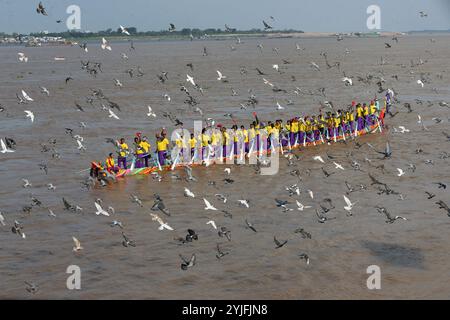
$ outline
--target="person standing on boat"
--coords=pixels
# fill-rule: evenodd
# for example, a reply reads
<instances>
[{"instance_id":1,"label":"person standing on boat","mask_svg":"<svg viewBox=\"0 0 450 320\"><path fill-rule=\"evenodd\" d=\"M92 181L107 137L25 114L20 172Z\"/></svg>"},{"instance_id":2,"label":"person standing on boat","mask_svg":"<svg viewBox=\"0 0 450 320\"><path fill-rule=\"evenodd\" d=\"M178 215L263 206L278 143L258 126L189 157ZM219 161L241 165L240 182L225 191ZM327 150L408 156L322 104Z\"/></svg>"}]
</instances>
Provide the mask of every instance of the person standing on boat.
<instances>
[{"instance_id":1,"label":"person standing on boat","mask_svg":"<svg viewBox=\"0 0 450 320\"><path fill-rule=\"evenodd\" d=\"M295 117L291 120L290 125L290 134L289 132L290 144L293 148L294 147L296 143L298 138L297 138L299 126L298 118L296 117Z\"/></svg>"},{"instance_id":2,"label":"person standing on boat","mask_svg":"<svg viewBox=\"0 0 450 320\"><path fill-rule=\"evenodd\" d=\"M144 151L140 145L141 140L140 140L139 136L137 136L134 138L133 147L134 145L135 163L135 167L137 168L141 168L142 166L141 159L142 161L143 157Z\"/></svg>"},{"instance_id":3,"label":"person standing on boat","mask_svg":"<svg viewBox=\"0 0 450 320\"><path fill-rule=\"evenodd\" d=\"M223 161L225 161L226 160L228 156L227 151L228 151L228 147L230 144L230 136L228 132L227 131L226 127L222 126L221 128L222 136L222 153Z\"/></svg>"},{"instance_id":4,"label":"person standing on boat","mask_svg":"<svg viewBox=\"0 0 450 320\"><path fill-rule=\"evenodd\" d=\"M370 125L369 121L369 117L370 111L369 113L369 108L366 103L363 103L363 110L364 122L364 126L366 127Z\"/></svg>"},{"instance_id":5,"label":"person standing on boat","mask_svg":"<svg viewBox=\"0 0 450 320\"><path fill-rule=\"evenodd\" d=\"M148 138L145 136L144 136L139 144L140 147L143 151L142 158L143 158L145 163L145 167L149 167L149 158L151 157L150 152L151 146L149 142L148 143Z\"/></svg>"},{"instance_id":6,"label":"person standing on boat","mask_svg":"<svg viewBox=\"0 0 450 320\"><path fill-rule=\"evenodd\" d=\"M376 114L377 110L376 105L374 101L371 101L371 103L369 107L370 119L370 123L368 124L372 125L376 123Z\"/></svg>"},{"instance_id":7,"label":"person standing on boat","mask_svg":"<svg viewBox=\"0 0 450 320\"><path fill-rule=\"evenodd\" d=\"M164 166L166 162L167 154L167 150L169 145L169 141L168 140L163 133L164 132L160 132L163 134L156 134L156 138L157 140L156 144L157 148L158 161L160 166Z\"/></svg>"},{"instance_id":8,"label":"person standing on boat","mask_svg":"<svg viewBox=\"0 0 450 320\"><path fill-rule=\"evenodd\" d=\"M255 121L253 121L253 125L255 130L256 138L256 146L258 154L259 156L260 144L260 122L257 116L256 112L253 112L253 116L255 117Z\"/></svg>"},{"instance_id":9,"label":"person standing on boat","mask_svg":"<svg viewBox=\"0 0 450 320\"><path fill-rule=\"evenodd\" d=\"M244 150L245 154L248 154L249 152L249 132L246 130L244 125L241 125L241 134L244 144Z\"/></svg>"},{"instance_id":10,"label":"person standing on boat","mask_svg":"<svg viewBox=\"0 0 450 320\"><path fill-rule=\"evenodd\" d=\"M210 136L206 134L206 128L203 128L202 131L200 138L201 142L201 159L202 161L205 160L206 156L206 150L209 146L211 142Z\"/></svg>"},{"instance_id":11,"label":"person standing on boat","mask_svg":"<svg viewBox=\"0 0 450 320\"><path fill-rule=\"evenodd\" d=\"M364 122L363 115L364 111L361 105L362 104L357 104L356 108L357 118L357 131L359 131L363 129L364 127Z\"/></svg>"},{"instance_id":12,"label":"person standing on boat","mask_svg":"<svg viewBox=\"0 0 450 320\"><path fill-rule=\"evenodd\" d=\"M239 132L238 127L236 124L232 126L233 134L232 141L233 139L233 152L234 156L237 156L239 153L239 146L238 148L239 142L238 144L239 140L243 141L242 140L240 133L240 130ZM232 156L231 154L230 156Z\"/></svg>"},{"instance_id":13,"label":"person standing on boat","mask_svg":"<svg viewBox=\"0 0 450 320\"><path fill-rule=\"evenodd\" d=\"M197 140L192 132L190 135L189 143L190 151L191 158L193 158L195 154L195 150L197 145Z\"/></svg>"},{"instance_id":14,"label":"person standing on boat","mask_svg":"<svg viewBox=\"0 0 450 320\"><path fill-rule=\"evenodd\" d=\"M129 153L129 149L127 144L125 143L125 139L123 138L121 138L118 144L119 149L118 164L119 168L120 167L122 163L122 169L127 169L127 160L126 158Z\"/></svg>"},{"instance_id":15,"label":"person standing on boat","mask_svg":"<svg viewBox=\"0 0 450 320\"><path fill-rule=\"evenodd\" d=\"M256 143L256 131L253 123L251 123L248 132L248 138L250 142L251 146L252 152L254 152ZM249 151L250 153L250 150Z\"/></svg>"}]
</instances>

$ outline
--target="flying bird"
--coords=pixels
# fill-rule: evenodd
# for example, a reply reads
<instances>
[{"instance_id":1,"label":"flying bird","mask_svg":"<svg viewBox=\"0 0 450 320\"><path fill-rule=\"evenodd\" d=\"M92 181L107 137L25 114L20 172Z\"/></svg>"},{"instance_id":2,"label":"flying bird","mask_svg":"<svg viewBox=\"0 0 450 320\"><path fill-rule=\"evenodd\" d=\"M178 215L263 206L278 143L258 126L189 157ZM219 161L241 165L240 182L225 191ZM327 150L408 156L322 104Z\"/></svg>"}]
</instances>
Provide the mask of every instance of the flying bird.
<instances>
[{"instance_id":1,"label":"flying bird","mask_svg":"<svg viewBox=\"0 0 450 320\"><path fill-rule=\"evenodd\" d=\"M317 161L319 161L323 163L325 163L321 156L314 156L313 159Z\"/></svg>"},{"instance_id":2,"label":"flying bird","mask_svg":"<svg viewBox=\"0 0 450 320\"><path fill-rule=\"evenodd\" d=\"M71 238L73 239L75 246L73 247L73 251L76 252L80 251L84 248L81 245L80 241L77 238L73 237Z\"/></svg>"},{"instance_id":3,"label":"flying bird","mask_svg":"<svg viewBox=\"0 0 450 320\"><path fill-rule=\"evenodd\" d=\"M27 55L26 57L24 53L20 52L18 54L18 58L20 62L26 62L24 63L28 62L28 58Z\"/></svg>"},{"instance_id":4,"label":"flying bird","mask_svg":"<svg viewBox=\"0 0 450 320\"><path fill-rule=\"evenodd\" d=\"M96 215L100 215L101 214L106 216L110 216L110 214L102 208L100 204L98 202L94 202L95 206L97 211L95 213Z\"/></svg>"},{"instance_id":5,"label":"flying bird","mask_svg":"<svg viewBox=\"0 0 450 320\"><path fill-rule=\"evenodd\" d=\"M112 118L119 120L121 119L110 109L108 110L109 112L109 117Z\"/></svg>"},{"instance_id":6,"label":"flying bird","mask_svg":"<svg viewBox=\"0 0 450 320\"><path fill-rule=\"evenodd\" d=\"M110 51L112 50L111 46L110 46L108 41L104 38L102 38L102 40L101 47L104 51L105 49Z\"/></svg>"},{"instance_id":7,"label":"flying bird","mask_svg":"<svg viewBox=\"0 0 450 320\"><path fill-rule=\"evenodd\" d=\"M123 33L129 36L130 34L128 30L124 27L121 25L119 25L120 28L122 33Z\"/></svg>"},{"instance_id":8,"label":"flying bird","mask_svg":"<svg viewBox=\"0 0 450 320\"><path fill-rule=\"evenodd\" d=\"M31 118L30 119L33 124L35 118L34 115L34 113L28 110L23 111L25 112L27 118Z\"/></svg>"},{"instance_id":9,"label":"flying bird","mask_svg":"<svg viewBox=\"0 0 450 320\"><path fill-rule=\"evenodd\" d=\"M184 191L184 195L187 197L195 198L195 194L187 188L185 186Z\"/></svg>"},{"instance_id":10,"label":"flying bird","mask_svg":"<svg viewBox=\"0 0 450 320\"><path fill-rule=\"evenodd\" d=\"M264 20L262 21L264 26L264 30L266 31L270 29L273 29L272 26L271 26L266 22Z\"/></svg>"},{"instance_id":11,"label":"flying bird","mask_svg":"<svg viewBox=\"0 0 450 320\"><path fill-rule=\"evenodd\" d=\"M212 225L211 226L215 229L217 229L216 223L212 220L208 221L206 224Z\"/></svg>"},{"instance_id":12,"label":"flying bird","mask_svg":"<svg viewBox=\"0 0 450 320\"><path fill-rule=\"evenodd\" d=\"M37 13L40 14L47 16L47 13L44 6L43 6L42 2L39 2L38 7L36 9Z\"/></svg>"},{"instance_id":13,"label":"flying bird","mask_svg":"<svg viewBox=\"0 0 450 320\"><path fill-rule=\"evenodd\" d=\"M35 101L23 90L21 90L22 95L25 100L28 101Z\"/></svg>"},{"instance_id":14,"label":"flying bird","mask_svg":"<svg viewBox=\"0 0 450 320\"><path fill-rule=\"evenodd\" d=\"M0 144L1 148L0 152L4 154L7 153L12 153L16 151L14 150L13 150L7 147L4 141L2 140L4 139L0 139Z\"/></svg>"},{"instance_id":15,"label":"flying bird","mask_svg":"<svg viewBox=\"0 0 450 320\"><path fill-rule=\"evenodd\" d=\"M349 198L344 195L343 195L345 203L346 203L346 206L344 206L344 209L348 211L348 212L352 212L351 211L353 207L358 201L356 201L352 203Z\"/></svg>"},{"instance_id":16,"label":"flying bird","mask_svg":"<svg viewBox=\"0 0 450 320\"><path fill-rule=\"evenodd\" d=\"M216 71L218 75L217 81L218 79L219 81L223 79L226 79L226 76L223 76L221 72L218 70L216 70Z\"/></svg>"},{"instance_id":17,"label":"flying bird","mask_svg":"<svg viewBox=\"0 0 450 320\"><path fill-rule=\"evenodd\" d=\"M207 199L203 198L206 208L205 206L205 210L210 210L217 211L218 209L211 205L211 204Z\"/></svg>"},{"instance_id":18,"label":"flying bird","mask_svg":"<svg viewBox=\"0 0 450 320\"><path fill-rule=\"evenodd\" d=\"M301 211L305 211L303 210L306 209L311 208L311 206L306 206L301 203L297 200L296 199L297 209L297 210Z\"/></svg>"}]
</instances>

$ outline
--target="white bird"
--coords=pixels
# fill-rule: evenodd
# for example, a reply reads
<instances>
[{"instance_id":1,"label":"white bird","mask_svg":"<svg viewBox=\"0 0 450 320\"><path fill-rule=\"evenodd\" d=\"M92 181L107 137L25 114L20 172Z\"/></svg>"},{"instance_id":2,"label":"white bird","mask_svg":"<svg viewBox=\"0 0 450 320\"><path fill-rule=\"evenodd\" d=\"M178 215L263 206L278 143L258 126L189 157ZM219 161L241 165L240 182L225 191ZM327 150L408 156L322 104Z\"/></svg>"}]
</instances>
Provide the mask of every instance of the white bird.
<instances>
[{"instance_id":1,"label":"white bird","mask_svg":"<svg viewBox=\"0 0 450 320\"><path fill-rule=\"evenodd\" d=\"M184 194L186 197L190 197L195 198L195 194L187 188L185 186L184 190Z\"/></svg>"},{"instance_id":2,"label":"white bird","mask_svg":"<svg viewBox=\"0 0 450 320\"><path fill-rule=\"evenodd\" d=\"M23 111L26 113L26 117L29 118L30 118L31 122L34 122L34 117L35 119L33 112L32 112L28 110Z\"/></svg>"},{"instance_id":3,"label":"white bird","mask_svg":"<svg viewBox=\"0 0 450 320\"><path fill-rule=\"evenodd\" d=\"M340 164L333 161L334 165L335 165L335 169L338 169L345 170L341 164L340 166Z\"/></svg>"},{"instance_id":4,"label":"white bird","mask_svg":"<svg viewBox=\"0 0 450 320\"><path fill-rule=\"evenodd\" d=\"M225 168L224 171L225 172L229 175L231 174L231 169L229 168Z\"/></svg>"},{"instance_id":5,"label":"white bird","mask_svg":"<svg viewBox=\"0 0 450 320\"><path fill-rule=\"evenodd\" d=\"M163 231L165 229L172 231L174 230L171 226L166 223L156 214L150 213L151 216L153 221L157 221L160 225L158 228L158 230Z\"/></svg>"},{"instance_id":6,"label":"white bird","mask_svg":"<svg viewBox=\"0 0 450 320\"><path fill-rule=\"evenodd\" d=\"M305 209L311 208L311 206L306 206L301 203L297 200L296 199L296 203L298 208L296 208L300 211L303 211Z\"/></svg>"},{"instance_id":7,"label":"white bird","mask_svg":"<svg viewBox=\"0 0 450 320\"><path fill-rule=\"evenodd\" d=\"M350 212L351 211L353 207L358 201L356 201L353 203L351 202L349 198L344 195L343 196L346 203L346 206L344 206L344 209Z\"/></svg>"},{"instance_id":8,"label":"white bird","mask_svg":"<svg viewBox=\"0 0 450 320\"><path fill-rule=\"evenodd\" d=\"M122 33L123 33L129 36L130 34L126 28L125 28L121 25L119 25L120 28Z\"/></svg>"},{"instance_id":9,"label":"white bird","mask_svg":"<svg viewBox=\"0 0 450 320\"><path fill-rule=\"evenodd\" d=\"M279 103L277 100L276 106L276 110L284 110L285 108L279 104Z\"/></svg>"},{"instance_id":10,"label":"white bird","mask_svg":"<svg viewBox=\"0 0 450 320\"><path fill-rule=\"evenodd\" d=\"M211 205L211 204L207 199L203 198L205 205L206 205L205 210L210 210L217 211L218 209Z\"/></svg>"},{"instance_id":11,"label":"white bird","mask_svg":"<svg viewBox=\"0 0 450 320\"><path fill-rule=\"evenodd\" d=\"M218 79L219 81L223 79L226 79L226 76L223 76L221 72L218 70L216 70L216 71L218 75L217 81Z\"/></svg>"},{"instance_id":12,"label":"white bird","mask_svg":"<svg viewBox=\"0 0 450 320\"><path fill-rule=\"evenodd\" d=\"M7 225L5 223L5 219L1 212L0 213L0 224L3 226Z\"/></svg>"},{"instance_id":13,"label":"white bird","mask_svg":"<svg viewBox=\"0 0 450 320\"><path fill-rule=\"evenodd\" d=\"M120 81L119 79L114 79L115 83L115 86L119 87L123 87L123 85Z\"/></svg>"},{"instance_id":14,"label":"white bird","mask_svg":"<svg viewBox=\"0 0 450 320\"><path fill-rule=\"evenodd\" d=\"M57 188L51 183L47 184L48 191L49 190L54 190Z\"/></svg>"},{"instance_id":15,"label":"white bird","mask_svg":"<svg viewBox=\"0 0 450 320\"><path fill-rule=\"evenodd\" d=\"M24 63L28 62L28 58L27 55L26 57L24 53L20 52L18 54L18 58L20 62L26 62Z\"/></svg>"},{"instance_id":16,"label":"white bird","mask_svg":"<svg viewBox=\"0 0 450 320\"><path fill-rule=\"evenodd\" d=\"M317 161L319 161L323 163L325 163L321 156L314 156L313 159Z\"/></svg>"},{"instance_id":17,"label":"white bird","mask_svg":"<svg viewBox=\"0 0 450 320\"><path fill-rule=\"evenodd\" d=\"M423 130L428 130L424 124L422 120L421 115L418 115L418 119L417 123L422 125Z\"/></svg>"},{"instance_id":18,"label":"white bird","mask_svg":"<svg viewBox=\"0 0 450 320\"><path fill-rule=\"evenodd\" d=\"M209 221L205 224L209 224L215 229L217 229L216 223L212 220Z\"/></svg>"},{"instance_id":19,"label":"white bird","mask_svg":"<svg viewBox=\"0 0 450 320\"><path fill-rule=\"evenodd\" d=\"M194 86L196 86L195 82L193 77L187 74L187 78L186 81L189 82Z\"/></svg>"},{"instance_id":20,"label":"white bird","mask_svg":"<svg viewBox=\"0 0 450 320\"><path fill-rule=\"evenodd\" d=\"M276 69L274 70L279 71L279 65L278 64L274 64L273 66L272 64L273 69Z\"/></svg>"},{"instance_id":21,"label":"white bird","mask_svg":"<svg viewBox=\"0 0 450 320\"><path fill-rule=\"evenodd\" d=\"M45 87L40 87L41 91L41 93L46 95L49 96L50 94L49 90Z\"/></svg>"},{"instance_id":22,"label":"white bird","mask_svg":"<svg viewBox=\"0 0 450 320\"><path fill-rule=\"evenodd\" d=\"M53 217L57 217L56 216L52 210L48 208L49 216Z\"/></svg>"},{"instance_id":23,"label":"white bird","mask_svg":"<svg viewBox=\"0 0 450 320\"><path fill-rule=\"evenodd\" d=\"M421 85L422 89L424 87L424 83L420 80L417 80L417 84Z\"/></svg>"},{"instance_id":24,"label":"white bird","mask_svg":"<svg viewBox=\"0 0 450 320\"><path fill-rule=\"evenodd\" d=\"M314 199L314 195L312 190L308 190L308 194L310 195L311 199Z\"/></svg>"},{"instance_id":25,"label":"white bird","mask_svg":"<svg viewBox=\"0 0 450 320\"><path fill-rule=\"evenodd\" d=\"M109 110L109 116L110 118L114 118L118 120L120 120L120 119L110 108Z\"/></svg>"},{"instance_id":26,"label":"white bird","mask_svg":"<svg viewBox=\"0 0 450 320\"><path fill-rule=\"evenodd\" d=\"M148 117L153 116L151 117L156 117L156 115L153 111L151 107L151 106L148 105L147 108L148 106L148 111L147 115Z\"/></svg>"},{"instance_id":27,"label":"white bird","mask_svg":"<svg viewBox=\"0 0 450 320\"><path fill-rule=\"evenodd\" d=\"M265 84L270 85L268 86L274 87L274 85L266 79L264 78L262 78L264 83Z\"/></svg>"},{"instance_id":28,"label":"white bird","mask_svg":"<svg viewBox=\"0 0 450 320\"><path fill-rule=\"evenodd\" d=\"M406 133L410 132L410 130L405 128L404 126L399 126L398 128L401 130L400 133Z\"/></svg>"},{"instance_id":29,"label":"white bird","mask_svg":"<svg viewBox=\"0 0 450 320\"><path fill-rule=\"evenodd\" d=\"M110 216L110 214L101 207L99 203L95 202L94 203L97 210L95 213L96 215L100 215L101 214L106 216Z\"/></svg>"},{"instance_id":30,"label":"white bird","mask_svg":"<svg viewBox=\"0 0 450 320\"><path fill-rule=\"evenodd\" d=\"M401 168L397 168L397 169L399 173L396 175L400 177L404 175L405 173Z\"/></svg>"},{"instance_id":31,"label":"white bird","mask_svg":"<svg viewBox=\"0 0 450 320\"><path fill-rule=\"evenodd\" d=\"M110 51L112 50L112 49L108 42L105 38L102 38L102 42L101 47L104 51L106 49Z\"/></svg>"},{"instance_id":32,"label":"white bird","mask_svg":"<svg viewBox=\"0 0 450 320\"><path fill-rule=\"evenodd\" d=\"M16 151L8 148L7 147L4 141L2 140L4 139L0 139L1 148L0 152L4 154L7 153L12 153Z\"/></svg>"},{"instance_id":33,"label":"white bird","mask_svg":"<svg viewBox=\"0 0 450 320\"><path fill-rule=\"evenodd\" d=\"M78 145L78 150L86 150L86 148L82 143L80 140L76 140Z\"/></svg>"},{"instance_id":34,"label":"white bird","mask_svg":"<svg viewBox=\"0 0 450 320\"><path fill-rule=\"evenodd\" d=\"M249 205L248 200L242 199L241 200L237 200L241 206L246 206L244 207L249 208Z\"/></svg>"},{"instance_id":35,"label":"white bird","mask_svg":"<svg viewBox=\"0 0 450 320\"><path fill-rule=\"evenodd\" d=\"M171 98L168 94L164 94L163 96L167 101L171 101Z\"/></svg>"},{"instance_id":36,"label":"white bird","mask_svg":"<svg viewBox=\"0 0 450 320\"><path fill-rule=\"evenodd\" d=\"M314 68L318 71L320 71L320 67L314 62L310 62L310 66Z\"/></svg>"},{"instance_id":37,"label":"white bird","mask_svg":"<svg viewBox=\"0 0 450 320\"><path fill-rule=\"evenodd\" d=\"M22 95L25 100L30 101L35 101L23 90L21 90Z\"/></svg>"},{"instance_id":38,"label":"white bird","mask_svg":"<svg viewBox=\"0 0 450 320\"><path fill-rule=\"evenodd\" d=\"M75 246L74 248L73 246L73 251L77 252L78 251L82 250L84 248L81 245L80 241L77 238L73 237L72 238L74 242Z\"/></svg>"},{"instance_id":39,"label":"white bird","mask_svg":"<svg viewBox=\"0 0 450 320\"><path fill-rule=\"evenodd\" d=\"M23 183L24 181L23 188L31 187L33 185L26 179L22 179Z\"/></svg>"},{"instance_id":40,"label":"white bird","mask_svg":"<svg viewBox=\"0 0 450 320\"><path fill-rule=\"evenodd\" d=\"M353 84L353 82L351 78L347 77L343 77L342 80L345 84L347 86L352 86Z\"/></svg>"}]
</instances>

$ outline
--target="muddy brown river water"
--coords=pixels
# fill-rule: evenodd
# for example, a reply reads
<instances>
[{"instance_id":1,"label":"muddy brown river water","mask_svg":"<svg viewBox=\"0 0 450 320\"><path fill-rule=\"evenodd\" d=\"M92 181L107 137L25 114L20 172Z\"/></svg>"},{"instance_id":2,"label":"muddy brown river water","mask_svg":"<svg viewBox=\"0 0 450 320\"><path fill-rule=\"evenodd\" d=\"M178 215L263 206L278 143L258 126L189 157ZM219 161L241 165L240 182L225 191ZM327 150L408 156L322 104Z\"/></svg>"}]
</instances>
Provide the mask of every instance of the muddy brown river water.
<instances>
[{"instance_id":1,"label":"muddy brown river water","mask_svg":"<svg viewBox=\"0 0 450 320\"><path fill-rule=\"evenodd\" d=\"M6 226L0 226L0 298L55 299L363 299L449 298L450 232L450 217L434 203L438 200L450 203L449 191L437 188L434 182L450 183L449 160L440 156L450 145L442 131L449 132L450 109L438 105L440 101L450 101L450 80L449 76L450 36L401 36L398 44L387 38L346 39L338 42L333 38L296 39L245 39L238 46L234 40L214 41L135 42L136 51L129 51L129 43L112 43L112 52L101 51L99 43L88 43L88 54L77 47L0 47L0 103L7 108L0 115L0 137L12 137L17 143L16 153L0 154L0 211L4 214ZM367 102L377 94L376 78L368 85L356 79L369 73L386 81L382 87L394 89L400 102L394 105L395 118L385 118L390 130L360 138L360 143L369 142L380 150L389 139L393 152L392 159L380 161L378 154L366 146L355 150L353 142L296 151L301 158L291 167L283 157L277 175L260 176L249 165L230 166L233 184L224 184L224 165L192 169L197 182L174 181L170 173L163 173L160 183L150 176L128 177L108 186L86 190L81 186L91 159L103 160L112 149L104 138L132 137L136 131L145 132L154 146L154 135L162 126L172 129L174 125L161 113L172 112L189 128L202 117L183 103L186 94L179 89L184 84L198 100L205 116L227 125L231 122L223 115L232 111L239 124L249 125L254 110L263 121L318 112L320 101L330 100L337 106L345 106L353 100ZM314 210L282 212L276 205L274 198L289 200L294 209L296 200L315 208L325 198L332 198L335 208L326 215L337 218L319 224ZM170 217L158 214L176 230L160 232L149 214L154 192L160 194L171 213ZM121 106L120 120L110 119L97 100L92 107L84 99L92 93L91 89L102 89L105 95ZM347 191L344 181L367 185L367 191L350 193L349 198L356 203L352 216L347 216L342 195ZM68 290L66 269L71 264L81 268L81 290ZM368 290L366 268L377 264L381 270L381 290ZM403 195L379 195L377 189L370 185L369 172ZM301 195L290 197L284 187L298 181L289 173L296 168L302 172ZM81 69L80 60L102 61L102 72L94 78ZM114 206L115 214L109 217L95 215L94 200L101 197L105 207ZM136 242L136 247L123 247L121 229L109 227L112 220L123 221L125 234ZM407 217L390 225L374 207L378 205L386 207L392 214ZM51 152L41 152L41 144L54 137L61 159L52 159ZM188 227L199 234L199 240L181 246L173 237L186 235ZM206 222L210 220L231 230L231 241L222 238ZM189 257L194 252L197 257L196 265L186 271L180 269L180 254ZM65 127L84 137L85 152L78 152L75 140L65 133ZM82 213L63 211L62 196L82 207ZM205 211L202 198L206 198L221 210L227 209L233 217L225 217L222 212ZM26 105L18 104L15 95L23 89L35 100ZM249 96L249 88L259 101L255 108L239 109ZM25 240L10 231L14 220L20 221L26 234ZM203 96L186 82L186 74L192 75L205 91ZM324 87L326 96L293 93L296 87L306 91ZM330 62L341 61L341 70L327 68L321 54L325 50ZM41 207L34 207L29 215L21 209L31 203L31 194L42 202ZM141 66L145 74L131 79L125 70ZM24 281L36 283L40 290L34 295L28 293ZM276 92L262 82L263 77L288 92ZM144 202L143 209L130 201L130 194L137 194ZM215 255L217 242L229 254L218 260ZM84 249L73 253L72 235L79 239ZM326 152L346 168L339 172L327 157ZM306 240L293 231L301 227L313 236ZM342 70L355 81L353 86L344 86ZM284 247L275 250L274 237L289 241ZM30 58L28 63L17 62L17 52L23 52ZM33 124L25 118L24 109L33 111L36 118ZM217 192L230 196L226 205L214 197ZM195 199L183 197L184 186L197 194ZM237 199L250 199L250 209L238 206ZM416 82L421 75L430 79L422 89ZM361 163L361 171L352 169L350 157ZM157 118L146 117L148 104L154 109ZM218 69L227 77L228 82L216 81ZM259 230L255 233L245 227L246 218ZM305 252L311 257L309 266L298 257ZM168 80L161 84L156 76L167 71ZM425 132L417 122L419 113L429 130ZM403 125L411 132L400 134L393 130ZM50 97L40 94L40 86L49 88ZM48 175L38 168L41 163L48 163ZM311 60L319 64L321 72L309 67ZM84 107L85 113L74 109L75 100ZM23 188L22 178L28 179L33 187ZM122 88L114 87L114 77L124 83ZM414 110L408 114L403 102L409 102ZM318 154L326 160L325 164L312 160ZM398 178L396 168L403 168L407 174ZM406 171L411 162L417 166L416 172ZM322 167L335 174L325 179ZM421 57L423 65L411 67L411 60L418 62ZM275 111L276 101L286 108L282 111ZM264 76L256 75L256 66L265 72ZM425 191L437 194L428 201ZM392 49L386 49L383 42L392 42ZM57 188L53 191L46 189L49 182ZM55 56L66 57L65 61L54 61ZM273 69L272 64L279 64L281 73ZM385 173L374 167L385 164ZM308 189L314 191L314 199L309 198ZM248 74L241 74L240 67L246 67ZM172 97L170 102L162 97L167 93ZM122 51L128 55L128 61L121 58ZM86 129L79 126L79 121L86 122ZM203 47L207 47L208 55L203 57ZM57 216L49 217L47 207ZM295 50L297 42L305 50ZM208 181L216 181L216 186L208 185ZM424 153L415 154L419 146ZM262 53L256 46L263 43ZM239 93L232 97L231 88ZM380 66L381 56L387 61ZM435 116L443 120L436 124ZM67 76L74 78L66 84ZM434 165L424 162L433 159ZM182 170L175 173L185 176Z\"/></svg>"}]
</instances>

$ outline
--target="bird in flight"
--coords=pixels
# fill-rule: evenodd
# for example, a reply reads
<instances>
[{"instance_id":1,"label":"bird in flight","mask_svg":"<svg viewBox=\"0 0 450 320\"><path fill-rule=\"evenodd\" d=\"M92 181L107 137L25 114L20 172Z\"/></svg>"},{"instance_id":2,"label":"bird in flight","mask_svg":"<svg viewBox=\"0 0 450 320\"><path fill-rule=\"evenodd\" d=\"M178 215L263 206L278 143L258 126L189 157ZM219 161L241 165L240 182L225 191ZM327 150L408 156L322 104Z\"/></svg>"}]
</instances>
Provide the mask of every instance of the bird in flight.
<instances>
[{"instance_id":1,"label":"bird in flight","mask_svg":"<svg viewBox=\"0 0 450 320\"><path fill-rule=\"evenodd\" d=\"M264 30L266 31L270 29L273 29L272 26L271 26L266 22L264 20L262 21L264 26Z\"/></svg>"},{"instance_id":2,"label":"bird in flight","mask_svg":"<svg viewBox=\"0 0 450 320\"><path fill-rule=\"evenodd\" d=\"M205 210L209 210L218 211L216 210L218 209L211 205L211 204L207 199L203 198L206 208L205 206Z\"/></svg>"},{"instance_id":3,"label":"bird in flight","mask_svg":"<svg viewBox=\"0 0 450 320\"><path fill-rule=\"evenodd\" d=\"M35 119L33 112L32 112L28 110L23 111L26 113L26 116L28 119L29 117L32 123L34 122L34 117Z\"/></svg>"},{"instance_id":4,"label":"bird in flight","mask_svg":"<svg viewBox=\"0 0 450 320\"><path fill-rule=\"evenodd\" d=\"M118 26L120 27L122 33L123 33L129 36L130 34L128 30L124 27L122 25Z\"/></svg>"},{"instance_id":5,"label":"bird in flight","mask_svg":"<svg viewBox=\"0 0 450 320\"><path fill-rule=\"evenodd\" d=\"M47 13L44 6L43 6L42 2L39 2L38 7L36 9L37 13L40 14L47 16Z\"/></svg>"}]
</instances>

